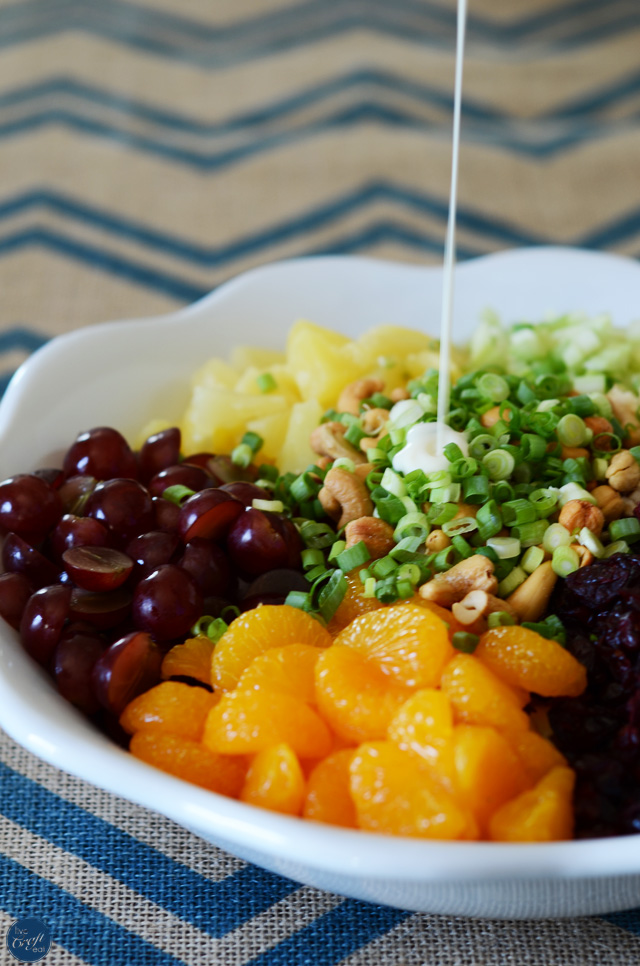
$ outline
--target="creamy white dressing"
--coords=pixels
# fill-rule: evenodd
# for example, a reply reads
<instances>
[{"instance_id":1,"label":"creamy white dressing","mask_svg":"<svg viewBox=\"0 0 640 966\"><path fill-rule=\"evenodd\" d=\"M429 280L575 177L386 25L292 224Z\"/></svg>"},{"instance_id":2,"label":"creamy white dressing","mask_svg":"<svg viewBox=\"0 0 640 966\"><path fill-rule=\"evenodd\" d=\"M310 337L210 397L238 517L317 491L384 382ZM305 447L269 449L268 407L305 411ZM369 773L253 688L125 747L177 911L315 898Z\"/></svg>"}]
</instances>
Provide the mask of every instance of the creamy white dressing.
<instances>
[{"instance_id":1,"label":"creamy white dressing","mask_svg":"<svg viewBox=\"0 0 640 966\"><path fill-rule=\"evenodd\" d=\"M449 207L443 271L443 289L440 333L439 378L437 421L433 423L418 423L408 430L406 444L393 459L393 469L406 475L419 468L427 474L448 468L449 462L443 452L444 447L451 442L457 443L464 455L468 456L468 443L465 435L451 430L447 424L450 401L451 340L453 305L455 258L455 234L462 89L465 33L467 12L467 0L458 0L457 11L457 28L452 160Z\"/></svg>"},{"instance_id":2,"label":"creamy white dressing","mask_svg":"<svg viewBox=\"0 0 640 966\"><path fill-rule=\"evenodd\" d=\"M443 452L443 447L450 443L456 443L464 456L468 456L468 442L465 434L454 431L449 426L432 423L416 423L408 430L405 445L393 458L392 464L395 471L405 475L420 468L426 475L441 470L446 470L450 464Z\"/></svg>"}]
</instances>

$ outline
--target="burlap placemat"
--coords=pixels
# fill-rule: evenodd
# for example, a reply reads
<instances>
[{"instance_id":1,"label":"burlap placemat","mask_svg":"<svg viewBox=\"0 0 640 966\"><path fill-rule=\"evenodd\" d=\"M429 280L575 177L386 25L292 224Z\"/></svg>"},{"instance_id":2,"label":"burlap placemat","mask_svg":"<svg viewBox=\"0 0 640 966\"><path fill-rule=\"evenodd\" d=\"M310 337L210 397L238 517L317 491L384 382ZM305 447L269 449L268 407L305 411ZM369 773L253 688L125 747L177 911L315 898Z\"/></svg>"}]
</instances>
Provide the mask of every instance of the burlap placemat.
<instances>
[{"instance_id":1,"label":"burlap placemat","mask_svg":"<svg viewBox=\"0 0 640 966\"><path fill-rule=\"evenodd\" d=\"M161 313L189 302L245 268L281 257L322 252L352 252L415 262L437 262L442 255L449 173L455 3L420 0L215 0L102 0L1 0L0 7L0 260L2 385L26 354L53 335L99 321ZM0 961L8 961L3 939L13 918L39 914L51 925L54 941L47 964L327 964L536 964L630 964L640 959L640 915L540 923L485 922L403 914L299 887L228 857L163 818L114 798L39 762L5 738L1 738ZM471 0L460 179L459 241L461 258L515 245L564 242L636 255L640 254L640 126L638 122L640 11L633 1Z\"/></svg>"}]
</instances>

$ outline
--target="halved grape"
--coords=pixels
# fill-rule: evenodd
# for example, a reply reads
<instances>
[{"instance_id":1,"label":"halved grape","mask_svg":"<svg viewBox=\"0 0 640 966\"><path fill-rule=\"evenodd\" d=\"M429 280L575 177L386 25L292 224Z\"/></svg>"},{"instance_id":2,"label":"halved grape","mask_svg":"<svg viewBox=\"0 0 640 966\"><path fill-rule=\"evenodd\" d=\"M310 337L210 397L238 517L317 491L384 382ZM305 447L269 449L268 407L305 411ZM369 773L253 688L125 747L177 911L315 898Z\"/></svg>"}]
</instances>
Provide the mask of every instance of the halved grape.
<instances>
[{"instance_id":1,"label":"halved grape","mask_svg":"<svg viewBox=\"0 0 640 966\"><path fill-rule=\"evenodd\" d=\"M75 547L64 552L62 559L68 574L77 586L86 590L102 592L114 590L125 582L133 570L133 560L125 554L115 549L107 547L86 547Z\"/></svg>"},{"instance_id":2,"label":"halved grape","mask_svg":"<svg viewBox=\"0 0 640 966\"><path fill-rule=\"evenodd\" d=\"M124 587L120 587L115 590L107 592L92 591L76 588L72 589L69 613L71 620L86 622L101 630L106 630L116 627L129 616L131 607L132 593Z\"/></svg>"},{"instance_id":3,"label":"halved grape","mask_svg":"<svg viewBox=\"0 0 640 966\"><path fill-rule=\"evenodd\" d=\"M182 505L180 511L178 530L185 544L196 537L215 539L219 539L225 536L230 527L240 514L245 513L245 508L242 503L230 494L218 488L207 488L188 498Z\"/></svg>"}]
</instances>

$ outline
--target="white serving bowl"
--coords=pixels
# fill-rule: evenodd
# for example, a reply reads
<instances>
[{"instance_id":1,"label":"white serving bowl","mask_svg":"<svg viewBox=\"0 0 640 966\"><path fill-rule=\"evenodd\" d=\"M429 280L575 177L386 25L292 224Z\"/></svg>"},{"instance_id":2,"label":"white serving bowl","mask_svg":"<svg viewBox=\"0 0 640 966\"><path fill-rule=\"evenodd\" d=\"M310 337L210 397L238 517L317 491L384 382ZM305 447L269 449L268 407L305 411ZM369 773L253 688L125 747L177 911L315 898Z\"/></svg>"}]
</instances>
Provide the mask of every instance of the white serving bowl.
<instances>
[{"instance_id":1,"label":"white serving bowl","mask_svg":"<svg viewBox=\"0 0 640 966\"><path fill-rule=\"evenodd\" d=\"M204 791L143 764L109 742L60 697L43 671L23 652L12 629L0 626L0 725L23 746L50 763L96 785L163 814L233 854L298 881L353 897L422 912L489 917L532 918L604 913L640 904L640 836L544 845L436 842L395 838L334 828L274 814ZM351 257L327 257L279 263L255 270L227 284L193 306L166 317L98 325L56 339L35 353L16 374L0 406L0 478L48 464L68 446L78 432L96 425L112 425L133 437L152 416L178 417L185 402L190 374L207 356L225 355L235 343L281 348L290 325L302 316L355 337L374 324L391 322L425 329L437 335L442 279L440 268L420 268ZM617 257L559 248L508 251L465 263L457 269L454 339L465 340L484 308L493 307L506 321L537 320L551 311L609 312L618 326L640 317L640 264Z\"/></svg>"}]
</instances>

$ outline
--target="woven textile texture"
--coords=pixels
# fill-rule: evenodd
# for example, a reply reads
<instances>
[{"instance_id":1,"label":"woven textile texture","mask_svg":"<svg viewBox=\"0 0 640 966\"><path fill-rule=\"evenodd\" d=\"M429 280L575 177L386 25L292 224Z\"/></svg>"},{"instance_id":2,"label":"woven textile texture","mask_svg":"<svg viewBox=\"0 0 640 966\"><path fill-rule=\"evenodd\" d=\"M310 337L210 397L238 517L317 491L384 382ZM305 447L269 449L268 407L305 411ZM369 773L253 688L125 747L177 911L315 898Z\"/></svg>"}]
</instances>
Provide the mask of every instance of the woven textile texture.
<instances>
[{"instance_id":1,"label":"woven textile texture","mask_svg":"<svg viewBox=\"0 0 640 966\"><path fill-rule=\"evenodd\" d=\"M240 271L275 259L317 253L356 253L414 262L437 262L442 258L449 178L456 9L452 0L0 0L0 389L26 355L57 333L112 319L158 314L189 303ZM504 966L632 966L640 961L640 909L603 918L525 923L473 921L404 913L320 893L254 868L211 847L170 822L56 771L0 735L0 963L12 962L3 940L14 919L40 915L53 931L46 966L173 966L177 964L225 966ZM465 258L511 246L562 243L640 256L640 4L633 0L470 0L459 194L459 256Z\"/></svg>"}]
</instances>

